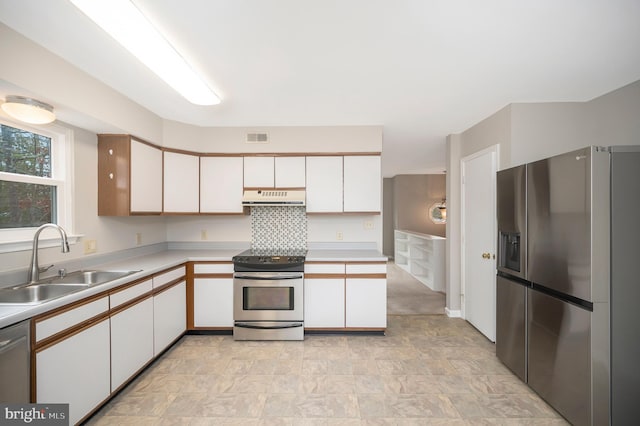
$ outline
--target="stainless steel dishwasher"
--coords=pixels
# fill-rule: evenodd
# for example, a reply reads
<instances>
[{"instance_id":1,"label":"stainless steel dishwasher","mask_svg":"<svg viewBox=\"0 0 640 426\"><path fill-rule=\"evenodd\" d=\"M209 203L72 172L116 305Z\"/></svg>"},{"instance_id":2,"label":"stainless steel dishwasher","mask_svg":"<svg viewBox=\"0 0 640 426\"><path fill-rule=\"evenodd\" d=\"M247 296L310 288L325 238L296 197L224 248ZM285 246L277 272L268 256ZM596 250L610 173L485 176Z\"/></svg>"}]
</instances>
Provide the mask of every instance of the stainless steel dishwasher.
<instances>
[{"instance_id":1,"label":"stainless steel dishwasher","mask_svg":"<svg viewBox=\"0 0 640 426\"><path fill-rule=\"evenodd\" d=\"M0 376L2 379L0 382L0 402L5 403L30 403L30 374L29 319L22 322L0 329Z\"/></svg>"}]
</instances>

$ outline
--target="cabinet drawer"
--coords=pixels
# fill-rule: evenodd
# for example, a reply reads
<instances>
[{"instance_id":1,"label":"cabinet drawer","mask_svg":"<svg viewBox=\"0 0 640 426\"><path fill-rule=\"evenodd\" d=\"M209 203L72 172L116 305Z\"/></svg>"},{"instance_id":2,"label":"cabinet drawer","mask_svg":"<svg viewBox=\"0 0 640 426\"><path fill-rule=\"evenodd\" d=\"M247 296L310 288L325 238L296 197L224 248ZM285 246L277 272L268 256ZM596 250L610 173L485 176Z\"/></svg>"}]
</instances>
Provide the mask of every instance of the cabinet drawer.
<instances>
[{"instance_id":1,"label":"cabinet drawer","mask_svg":"<svg viewBox=\"0 0 640 426\"><path fill-rule=\"evenodd\" d=\"M65 312L59 314L53 317L40 321L36 321L36 342L46 338L105 312L109 310L109 298L106 296L91 302L87 303Z\"/></svg>"},{"instance_id":2,"label":"cabinet drawer","mask_svg":"<svg viewBox=\"0 0 640 426\"><path fill-rule=\"evenodd\" d=\"M185 266L180 267L166 272L161 273L153 277L153 287L154 289L177 279L185 276L186 270Z\"/></svg>"},{"instance_id":3,"label":"cabinet drawer","mask_svg":"<svg viewBox=\"0 0 640 426\"><path fill-rule=\"evenodd\" d=\"M304 272L308 274L345 274L345 264L341 263L337 263L335 264L305 264L304 268Z\"/></svg>"},{"instance_id":4,"label":"cabinet drawer","mask_svg":"<svg viewBox=\"0 0 640 426\"><path fill-rule=\"evenodd\" d=\"M234 270L233 263L219 263L213 264L203 263L201 264L194 264L194 274L222 273L233 274Z\"/></svg>"},{"instance_id":5,"label":"cabinet drawer","mask_svg":"<svg viewBox=\"0 0 640 426\"><path fill-rule=\"evenodd\" d=\"M152 281L153 280L149 279L142 282L122 290L113 293L109 296L110 300L110 306L112 309L135 298L151 291L152 289Z\"/></svg>"},{"instance_id":6,"label":"cabinet drawer","mask_svg":"<svg viewBox=\"0 0 640 426\"><path fill-rule=\"evenodd\" d=\"M369 264L346 264L346 274L386 274L386 267L387 267L386 263L373 263Z\"/></svg>"}]
</instances>

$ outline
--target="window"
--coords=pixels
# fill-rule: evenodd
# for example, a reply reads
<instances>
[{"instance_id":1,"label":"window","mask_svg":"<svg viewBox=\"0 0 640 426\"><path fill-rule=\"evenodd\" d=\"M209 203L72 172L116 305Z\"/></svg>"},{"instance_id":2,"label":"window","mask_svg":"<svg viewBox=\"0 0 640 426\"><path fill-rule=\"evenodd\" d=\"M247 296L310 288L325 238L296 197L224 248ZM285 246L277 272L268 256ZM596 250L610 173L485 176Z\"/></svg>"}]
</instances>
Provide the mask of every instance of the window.
<instances>
[{"instance_id":1,"label":"window","mask_svg":"<svg viewBox=\"0 0 640 426\"><path fill-rule=\"evenodd\" d=\"M0 243L5 243L31 239L36 228L45 223L57 223L70 232L70 200L65 195L70 193L69 188L70 177L69 170L69 148L70 132L54 124L41 129L36 127L15 124L2 120L0 124Z\"/></svg>"}]
</instances>

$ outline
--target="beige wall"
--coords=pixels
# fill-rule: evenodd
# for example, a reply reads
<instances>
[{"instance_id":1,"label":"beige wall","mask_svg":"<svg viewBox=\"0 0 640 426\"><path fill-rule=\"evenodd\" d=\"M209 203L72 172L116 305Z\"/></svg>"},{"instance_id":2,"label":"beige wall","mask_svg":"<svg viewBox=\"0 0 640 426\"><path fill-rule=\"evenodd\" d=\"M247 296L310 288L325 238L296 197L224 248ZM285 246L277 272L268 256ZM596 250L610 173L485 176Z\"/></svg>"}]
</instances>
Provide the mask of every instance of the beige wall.
<instances>
[{"instance_id":1,"label":"beige wall","mask_svg":"<svg viewBox=\"0 0 640 426\"><path fill-rule=\"evenodd\" d=\"M163 126L163 146L191 150L197 152L236 153L325 152L329 153L344 152L382 152L382 126L343 126L253 127L199 127L173 121L165 120ZM255 144L245 143L245 139L248 132L265 132L269 134L269 144Z\"/></svg>"},{"instance_id":2,"label":"beige wall","mask_svg":"<svg viewBox=\"0 0 640 426\"><path fill-rule=\"evenodd\" d=\"M447 147L446 151L447 165L447 180L446 184L447 204L447 218L446 229L447 239L445 243L445 277L446 309L448 313L453 313L460 310L460 302L461 280L460 271L461 263L460 259L461 255L460 235L461 229L460 207L461 203L460 193L461 183L460 163L462 143L462 138L460 134L447 136Z\"/></svg>"},{"instance_id":3,"label":"beige wall","mask_svg":"<svg viewBox=\"0 0 640 426\"><path fill-rule=\"evenodd\" d=\"M629 145L640 144L640 80L597 98L586 104L586 121L592 124L589 134L590 138L590 145Z\"/></svg>"},{"instance_id":4,"label":"beige wall","mask_svg":"<svg viewBox=\"0 0 640 426\"><path fill-rule=\"evenodd\" d=\"M454 311L460 310L460 256L461 250L460 207L460 160L465 157L495 144L499 145L500 169L530 162L590 145L621 145L640 144L640 121L637 116L640 109L640 80L587 102L538 103L512 104L502 109L476 125L459 134L451 135L447 138L447 170L448 174L447 187L448 215L447 236L447 309Z\"/></svg>"},{"instance_id":5,"label":"beige wall","mask_svg":"<svg viewBox=\"0 0 640 426\"><path fill-rule=\"evenodd\" d=\"M384 212L385 216L384 245L385 249L384 253L390 256L394 253L394 242L393 230L397 229L441 236L446 236L445 224L436 224L428 219L429 208L435 203L440 202L446 197L446 174L414 174L412 175L397 175L392 178L385 179L385 206L389 205Z\"/></svg>"},{"instance_id":6,"label":"beige wall","mask_svg":"<svg viewBox=\"0 0 640 426\"><path fill-rule=\"evenodd\" d=\"M429 209L434 203L442 201L446 196L446 175L428 174L430 175L398 175L393 178L394 186L393 192L394 204L394 228L441 236L445 237L445 224L434 224L428 217Z\"/></svg>"}]
</instances>

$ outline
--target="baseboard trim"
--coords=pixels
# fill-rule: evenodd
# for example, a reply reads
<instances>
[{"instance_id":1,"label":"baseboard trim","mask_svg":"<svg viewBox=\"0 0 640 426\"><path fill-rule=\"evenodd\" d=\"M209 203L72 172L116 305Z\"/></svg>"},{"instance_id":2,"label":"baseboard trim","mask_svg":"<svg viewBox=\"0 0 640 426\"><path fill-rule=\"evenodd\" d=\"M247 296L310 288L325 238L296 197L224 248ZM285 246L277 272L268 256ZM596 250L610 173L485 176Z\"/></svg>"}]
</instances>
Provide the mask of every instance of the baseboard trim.
<instances>
[{"instance_id":1,"label":"baseboard trim","mask_svg":"<svg viewBox=\"0 0 640 426\"><path fill-rule=\"evenodd\" d=\"M453 318L461 318L461 311L459 310L450 310L449 308L445 307L445 313L448 317Z\"/></svg>"}]
</instances>

